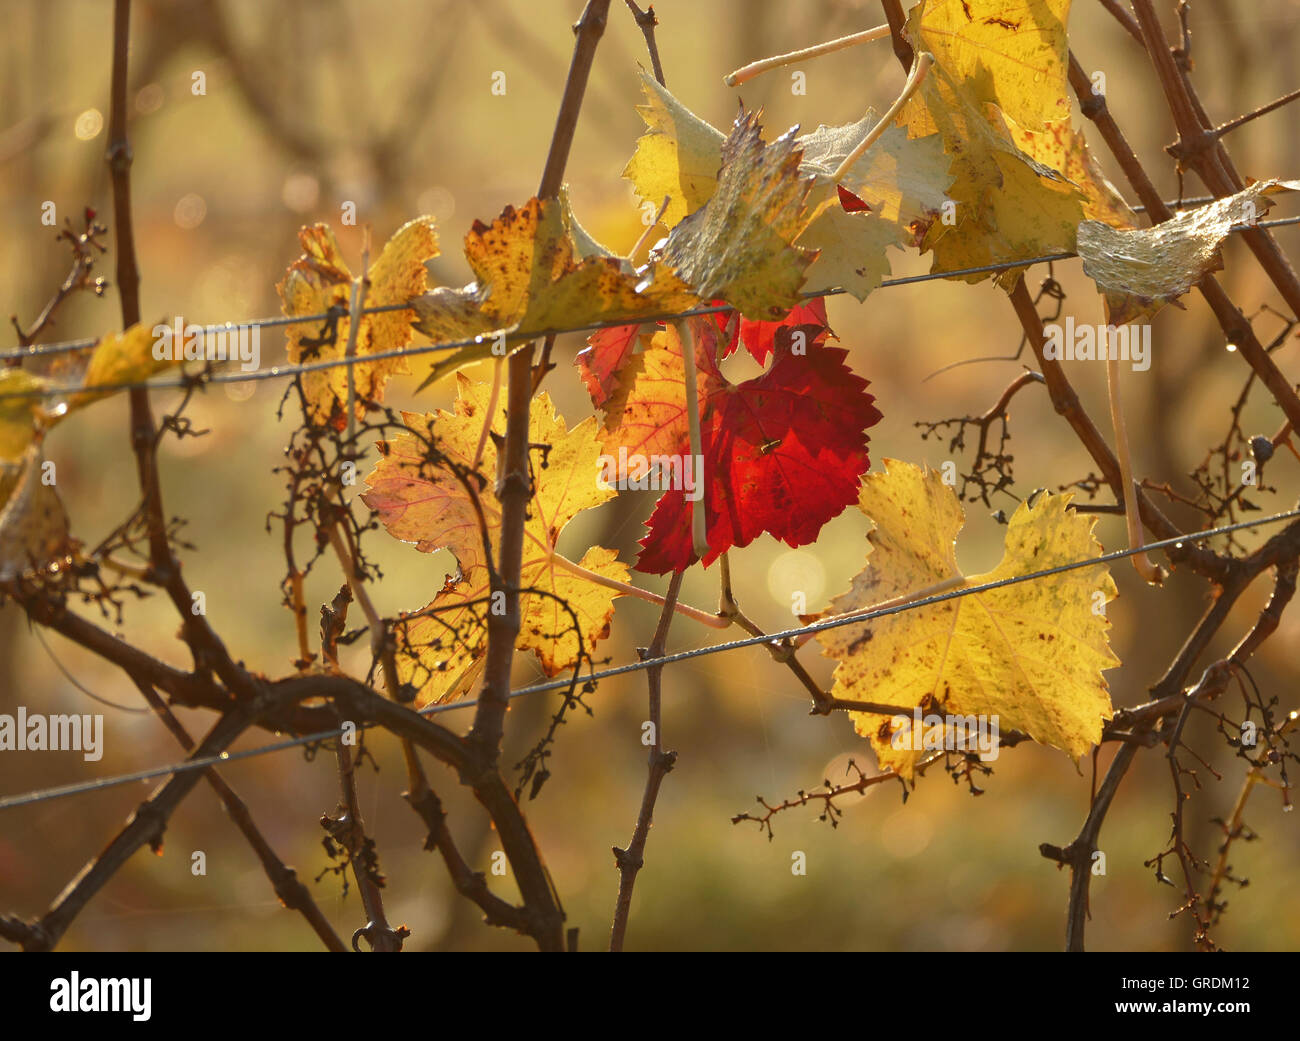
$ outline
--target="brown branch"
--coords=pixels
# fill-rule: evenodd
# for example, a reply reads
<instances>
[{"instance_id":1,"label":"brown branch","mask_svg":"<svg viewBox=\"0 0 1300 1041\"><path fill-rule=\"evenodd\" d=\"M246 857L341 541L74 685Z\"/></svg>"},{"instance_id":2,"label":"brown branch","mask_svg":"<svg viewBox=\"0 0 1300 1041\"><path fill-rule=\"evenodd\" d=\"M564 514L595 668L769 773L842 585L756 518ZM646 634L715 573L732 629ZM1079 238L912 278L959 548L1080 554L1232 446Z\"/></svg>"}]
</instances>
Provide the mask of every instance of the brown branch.
<instances>
[{"instance_id":1,"label":"brown branch","mask_svg":"<svg viewBox=\"0 0 1300 1041\"><path fill-rule=\"evenodd\" d=\"M398 953L410 931L404 926L393 929L387 919L380 890L383 881L373 851L372 843L366 835L356 790L354 761L349 745L343 740L339 740L336 750L341 797L340 811L337 816L323 815L321 821L329 835L343 846L354 872L368 920L366 925L356 930L352 938L353 950L359 950L358 940L364 937L376 953Z\"/></svg>"},{"instance_id":2,"label":"brown branch","mask_svg":"<svg viewBox=\"0 0 1300 1041\"><path fill-rule=\"evenodd\" d=\"M88 290L101 297L108 284L103 277L92 277L97 252L104 253L107 249L97 239L108 231L105 226L95 223L95 212L88 207L85 211L85 230L79 233L74 231L70 218L65 218L65 227L58 232L57 240L70 242L73 256L71 269L59 287L29 328L23 329L16 315L11 315L10 321L16 332L20 348L31 346L47 326L54 324L54 315L63 303L78 291ZM22 364L20 360L9 364Z\"/></svg>"},{"instance_id":3,"label":"brown branch","mask_svg":"<svg viewBox=\"0 0 1300 1041\"><path fill-rule=\"evenodd\" d=\"M645 39L647 48L652 64L653 73L660 86L665 85L665 81L655 35L655 28L659 23L652 3L643 12L633 0L625 1Z\"/></svg>"},{"instance_id":4,"label":"brown branch","mask_svg":"<svg viewBox=\"0 0 1300 1041\"><path fill-rule=\"evenodd\" d=\"M103 851L85 866L56 899L44 916L27 927L27 935L19 938L25 951L48 951L53 949L77 915L112 876L145 844L160 850L166 822L179 804L201 779L202 771L190 770L175 774L133 813L126 824ZM255 711L250 705L238 705L221 717L194 751L193 758L212 756L224 751L247 727Z\"/></svg>"},{"instance_id":5,"label":"brown branch","mask_svg":"<svg viewBox=\"0 0 1300 1041\"><path fill-rule=\"evenodd\" d=\"M778 804L771 804L760 795L757 800L764 810L764 814L738 813L731 818L731 823L755 822L771 841L775 838L771 822L773 817L782 812L807 805L815 800L820 800L824 806L818 819L837 828L844 811L835 804L836 799L852 794L859 794L874 786L897 779L903 787L905 799L907 794L906 784L900 775L889 769L879 774L868 775L858 766L855 760L850 759L846 768L857 773L857 780L841 785L833 785L828 778L822 782L823 791L798 791L795 797L786 799ZM933 757L917 764L916 773L923 773L926 767L938 757Z\"/></svg>"},{"instance_id":6,"label":"brown branch","mask_svg":"<svg viewBox=\"0 0 1300 1041\"><path fill-rule=\"evenodd\" d=\"M1180 65L1169 45L1150 0L1132 0L1132 7L1179 133L1179 141L1167 149L1180 163L1194 169L1209 189L1221 198L1243 189L1244 184L1218 134L1214 130L1191 83L1188 71ZM1261 228L1249 228L1241 236L1294 314L1300 315L1300 278L1270 232ZM1288 417L1295 423L1297 418L1288 411Z\"/></svg>"},{"instance_id":7,"label":"brown branch","mask_svg":"<svg viewBox=\"0 0 1300 1041\"><path fill-rule=\"evenodd\" d=\"M474 793L489 813L525 896L524 930L544 950L562 950L561 923L545 870L519 808L498 773L485 770L468 743L451 731L347 677L334 675L297 675L263 686L256 697L233 703L189 758L209 758L226 750L246 729L286 715L302 701L318 698L330 699L335 728L345 717L358 725L377 725L421 747L455 771L465 784L477 777ZM28 949L52 949L75 916L126 860L145 843L159 840L167 819L200 778L202 771L190 770L173 775L132 817L107 848L84 868L39 922L26 924L12 917L0 919L0 935L17 938ZM532 901L528 878L542 878L548 887L546 901Z\"/></svg>"},{"instance_id":8,"label":"brown branch","mask_svg":"<svg viewBox=\"0 0 1300 1041\"><path fill-rule=\"evenodd\" d=\"M485 924L513 929L522 933L528 933L529 921L527 910L511 904L492 893L483 873L473 871L460 853L449 830L446 814L441 801L431 788L426 787L422 793L416 794L408 792L404 796L424 822L428 830L424 849L440 853L452 882L457 890L484 910Z\"/></svg>"},{"instance_id":9,"label":"brown branch","mask_svg":"<svg viewBox=\"0 0 1300 1041\"><path fill-rule=\"evenodd\" d=\"M906 19L901 6L900 0L882 0L882 7L890 28L893 50L905 73L911 69L914 59L914 50L905 37L903 31Z\"/></svg>"},{"instance_id":10,"label":"brown branch","mask_svg":"<svg viewBox=\"0 0 1300 1041\"><path fill-rule=\"evenodd\" d=\"M298 877L294 869L286 865L262 834L247 805L214 768L209 768L202 773L216 793L228 815L253 849L277 896L287 909L299 911L329 951L346 952L347 948L315 902L308 888ZM190 734L148 682L136 678L136 686L162 722L186 752L193 752L195 744Z\"/></svg>"},{"instance_id":11,"label":"brown branch","mask_svg":"<svg viewBox=\"0 0 1300 1041\"><path fill-rule=\"evenodd\" d=\"M1100 469L1118 501L1125 501L1124 486L1118 461L1095 424L1082 405L1058 360L1047 358L1045 353L1046 333L1022 278L1010 292L1010 299L1037 359L1056 412L1068 421L1078 438ZM1221 581L1230 567L1230 561L1208 549L1188 543L1163 551L1176 563L1185 562L1193 571L1214 581ZM1161 511L1144 491L1137 489L1135 495L1142 521L1160 540L1174 538L1184 533Z\"/></svg>"},{"instance_id":12,"label":"brown branch","mask_svg":"<svg viewBox=\"0 0 1300 1041\"><path fill-rule=\"evenodd\" d=\"M623 950L635 882L638 873L644 864L644 852L653 818L654 808L662 782L675 765L677 753L663 748L661 700L662 663L646 668L648 691L648 713L654 736L648 759L648 775L632 840L626 849L612 848L621 879L611 931L610 952L619 952ZM679 593L684 571L675 571L672 576L658 624L650 648L639 650L642 660L662 657L673 615L673 607Z\"/></svg>"},{"instance_id":13,"label":"brown branch","mask_svg":"<svg viewBox=\"0 0 1300 1041\"><path fill-rule=\"evenodd\" d=\"M785 664L809 693L813 701L812 714L825 715L840 707L807 671L797 658L797 647L787 639L780 642L774 641L763 645L775 661ZM733 621L752 636L761 637L767 635L740 610L732 590L728 553L724 552L719 558L720 566L720 591L719 616Z\"/></svg>"},{"instance_id":14,"label":"brown branch","mask_svg":"<svg viewBox=\"0 0 1300 1041\"><path fill-rule=\"evenodd\" d=\"M147 389L134 388L129 391L131 437L150 548L150 578L166 590L182 621L182 631L199 667L214 669L236 694L248 689L248 677L233 661L203 615L194 613L191 592L183 579L168 538L157 461L157 434ZM132 153L127 131L130 0L115 0L108 156L111 174L117 254L116 274L124 329L140 322L139 277L132 218L130 176Z\"/></svg>"},{"instance_id":15,"label":"brown branch","mask_svg":"<svg viewBox=\"0 0 1300 1041\"><path fill-rule=\"evenodd\" d=\"M1122 27L1141 45L1146 46L1140 28L1130 12L1123 7L1119 0L1100 0L1101 5L1112 14Z\"/></svg>"},{"instance_id":16,"label":"brown branch","mask_svg":"<svg viewBox=\"0 0 1300 1041\"><path fill-rule=\"evenodd\" d=\"M1300 90L1295 90L1267 104L1261 106L1249 112L1215 127L1209 134L1216 138L1220 137L1255 119L1267 114L1295 100L1300 99Z\"/></svg>"},{"instance_id":17,"label":"brown branch","mask_svg":"<svg viewBox=\"0 0 1300 1041\"><path fill-rule=\"evenodd\" d=\"M1117 713L1106 729L1108 739L1116 739L1122 730L1130 737L1150 732L1169 715L1184 714L1190 705L1214 699L1225 689L1234 666L1241 666L1277 627L1280 615L1294 592L1295 567L1280 566L1273 595L1258 619L1226 659L1211 664L1194 687L1184 693L1185 679L1201 654L1222 626L1236 600L1256 576L1271 566L1282 565L1300 555L1300 523L1293 523L1248 557L1236 562L1232 577L1194 629L1166 673L1152 689L1153 702ZM1043 856L1071 867L1071 890L1067 920L1067 951L1083 950L1092 862L1100 830L1118 787L1143 741L1126 741L1117 753L1077 838L1064 849L1045 843L1039 847Z\"/></svg>"}]
</instances>

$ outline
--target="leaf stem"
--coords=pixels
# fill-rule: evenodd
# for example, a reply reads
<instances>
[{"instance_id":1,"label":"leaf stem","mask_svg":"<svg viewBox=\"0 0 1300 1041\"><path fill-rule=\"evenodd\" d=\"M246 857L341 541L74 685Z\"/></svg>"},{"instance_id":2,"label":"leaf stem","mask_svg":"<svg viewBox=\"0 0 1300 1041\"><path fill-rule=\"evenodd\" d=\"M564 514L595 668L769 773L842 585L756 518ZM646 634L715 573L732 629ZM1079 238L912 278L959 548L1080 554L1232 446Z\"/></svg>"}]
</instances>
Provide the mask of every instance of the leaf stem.
<instances>
[{"instance_id":1,"label":"leaf stem","mask_svg":"<svg viewBox=\"0 0 1300 1041\"><path fill-rule=\"evenodd\" d=\"M550 562L572 574L625 595L663 606L667 599L651 591L594 572L558 553L552 552ZM709 627L717 629L725 629L730 627L731 619L677 602L674 603L674 611Z\"/></svg>"},{"instance_id":2,"label":"leaf stem","mask_svg":"<svg viewBox=\"0 0 1300 1041\"><path fill-rule=\"evenodd\" d=\"M1116 453L1120 467L1126 523L1130 547L1136 549L1143 545L1142 523L1136 499L1128 436L1123 414L1120 387L1119 360L1111 352L1107 362L1107 381L1111 416L1116 438ZM1164 569L1152 561L1144 552L1133 557L1134 566L1143 579L1152 585L1160 585L1165 577Z\"/></svg>"},{"instance_id":3,"label":"leaf stem","mask_svg":"<svg viewBox=\"0 0 1300 1041\"><path fill-rule=\"evenodd\" d=\"M734 71L723 78L726 86L738 86L769 70L820 56L860 44L886 38L890 35L890 27L886 24L857 33L848 35L796 51L759 60Z\"/></svg>"},{"instance_id":4,"label":"leaf stem","mask_svg":"<svg viewBox=\"0 0 1300 1041\"><path fill-rule=\"evenodd\" d=\"M504 358L495 359L493 382L484 418L484 422L476 448L471 466L471 470L478 470L492 426L495 412L499 399L503 380Z\"/></svg>"},{"instance_id":5,"label":"leaf stem","mask_svg":"<svg viewBox=\"0 0 1300 1041\"><path fill-rule=\"evenodd\" d=\"M684 376L690 447L692 462L703 459L695 359L694 337L688 321L677 321L672 324L680 343L685 371ZM708 554L709 546L707 535L704 495L702 495L691 504L691 519L693 550L702 561ZM704 481L704 473L696 473L695 477L696 483Z\"/></svg>"},{"instance_id":6,"label":"leaf stem","mask_svg":"<svg viewBox=\"0 0 1300 1041\"><path fill-rule=\"evenodd\" d=\"M928 52L922 52L916 56L903 89L899 96L868 134L843 161L831 177L832 182L840 182L854 164L889 128L904 104L910 99L926 76L934 60L933 55ZM888 35L888 26L884 30Z\"/></svg>"}]
</instances>

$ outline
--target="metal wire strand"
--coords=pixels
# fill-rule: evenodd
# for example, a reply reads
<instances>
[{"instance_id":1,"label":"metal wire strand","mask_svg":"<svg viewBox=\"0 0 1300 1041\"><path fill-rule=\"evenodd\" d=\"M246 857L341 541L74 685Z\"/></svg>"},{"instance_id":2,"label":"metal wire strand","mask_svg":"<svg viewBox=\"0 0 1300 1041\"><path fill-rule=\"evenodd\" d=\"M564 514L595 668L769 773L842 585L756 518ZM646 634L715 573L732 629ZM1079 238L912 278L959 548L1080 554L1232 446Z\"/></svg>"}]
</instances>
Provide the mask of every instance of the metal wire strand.
<instances>
[{"instance_id":1,"label":"metal wire strand","mask_svg":"<svg viewBox=\"0 0 1300 1041\"><path fill-rule=\"evenodd\" d=\"M611 677L716 654L781 641L910 611L1008 586L1128 558L1136 554L1207 540L1222 535L1300 517L1300 507L1289 511L1145 544L1138 548L1128 548L1042 570L967 587L891 607L863 611L791 629L668 654L594 672L577 678L580 684L589 684ZM2 811L183 772L251 758L339 737L345 732L339 728L288 739L246 750L187 760L145 770L11 796L0 799ZM537 683L510 692L510 699L571 687L573 678ZM448 704L427 706L419 714L428 716L475 707L478 700L466 700Z\"/></svg>"},{"instance_id":2,"label":"metal wire strand","mask_svg":"<svg viewBox=\"0 0 1300 1041\"><path fill-rule=\"evenodd\" d=\"M178 378L100 383L92 386L58 386L0 393L0 400L15 398L40 399L72 395L87 391L102 392L137 389L186 389L198 384L221 384L265 381L336 368L446 351L483 344L496 339L500 331L490 331L471 338L314 362L247 371L189 375ZM882 289L978 274L993 273L1076 258L1076 253L1065 252L1005 262L885 280L879 285ZM336 315L347 316L346 308L321 314L261 319L240 324L228 323L203 327L205 335L246 328L322 322ZM626 318L555 329L544 329L509 337L512 342L520 343L542 337L597 330L631 324ZM59 343L0 352L0 360L86 349L96 344L98 340ZM703 306L685 311L646 316L631 321L643 323L667 321L734 310L728 304ZM1256 228L1270 228L1300 224L1300 216L1233 226L1232 232ZM362 314L411 309L407 303L362 309ZM844 294L847 290L837 287L804 295L805 300Z\"/></svg>"}]
</instances>

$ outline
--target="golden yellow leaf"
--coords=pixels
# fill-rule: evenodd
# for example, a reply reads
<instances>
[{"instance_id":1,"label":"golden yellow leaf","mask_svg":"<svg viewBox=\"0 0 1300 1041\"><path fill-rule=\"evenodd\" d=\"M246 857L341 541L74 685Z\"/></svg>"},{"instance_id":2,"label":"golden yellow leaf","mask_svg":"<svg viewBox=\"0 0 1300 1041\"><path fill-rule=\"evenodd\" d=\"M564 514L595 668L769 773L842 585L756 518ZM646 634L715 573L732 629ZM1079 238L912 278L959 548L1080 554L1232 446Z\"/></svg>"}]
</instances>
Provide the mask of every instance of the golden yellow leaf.
<instances>
[{"instance_id":1,"label":"golden yellow leaf","mask_svg":"<svg viewBox=\"0 0 1300 1041\"><path fill-rule=\"evenodd\" d=\"M1079 226L1078 249L1086 273L1092 277L1108 302L1109 320L1118 326L1154 313L1165 304L1184 294L1206 274L1222 267L1219 247L1234 225L1253 223L1272 206L1267 196L1285 190L1300 190L1300 182L1271 180L1257 183L1236 194L1182 213L1154 227L1121 231L1092 220Z\"/></svg>"},{"instance_id":2,"label":"golden yellow leaf","mask_svg":"<svg viewBox=\"0 0 1300 1041\"><path fill-rule=\"evenodd\" d=\"M432 602L401 625L398 632L412 653L399 655L398 667L402 682L417 685L421 705L461 696L476 677L486 643L491 593L480 512L494 558L498 551L502 509L495 495L496 448L488 437L476 472L489 476L479 491L473 464L489 405L490 388L461 377L455 410L433 414L404 414L409 430L381 446L382 458L366 479L368 490L362 497L390 533L426 552L445 547L455 555L459 568ZM526 527L521 582L522 627L518 647L533 650L549 676L572 666L606 636L617 591L592 581L589 572L615 582L625 582L629 571L612 550L591 546L576 567L556 551L563 528L579 513L607 501L617 493L599 483L601 448L592 417L569 431L545 392L532 401L530 443L549 447L532 451L534 488ZM494 431L504 433L504 408L491 418ZM464 483L454 475L453 467L467 475Z\"/></svg>"},{"instance_id":3,"label":"golden yellow leaf","mask_svg":"<svg viewBox=\"0 0 1300 1041\"><path fill-rule=\"evenodd\" d=\"M641 318L675 313L699 305L696 296L669 270L651 265L639 269L600 247L578 225L564 197L554 200L530 199L520 210L510 206L489 226L476 221L465 239L465 254L477 281L461 290L435 290L414 301L420 318L417 327L437 342L482 337L480 342L460 349L437 364L423 386L464 365L511 351L528 339L544 333L618 320L635 321Z\"/></svg>"},{"instance_id":4,"label":"golden yellow leaf","mask_svg":"<svg viewBox=\"0 0 1300 1041\"><path fill-rule=\"evenodd\" d=\"M7 581L33 570L42 570L74 550L76 543L70 537L67 517L56 489L43 481L43 451L39 440L26 447L19 462L0 462L0 581Z\"/></svg>"},{"instance_id":5,"label":"golden yellow leaf","mask_svg":"<svg viewBox=\"0 0 1300 1041\"><path fill-rule=\"evenodd\" d=\"M1058 172L1079 188L1085 196L1084 212L1086 217L1117 227L1130 228L1137 225L1137 216L1110 181L1104 175L1083 134L1072 129L1068 122L1054 123L1041 132L1031 132L1017 125L1004 112L1003 117L1014 142L1023 152L1038 162Z\"/></svg>"},{"instance_id":6,"label":"golden yellow leaf","mask_svg":"<svg viewBox=\"0 0 1300 1041\"><path fill-rule=\"evenodd\" d=\"M292 264L277 287L286 316L323 313L336 305L348 308L354 276L343 259L333 233L327 225L319 223L298 232L304 253ZM432 217L418 217L398 229L369 268L366 308L405 303L425 292L428 284L426 261L438 255L436 228ZM350 369L354 380L356 416L362 419L370 403L382 403L385 385L390 375L410 372L406 358L400 355L370 363L341 365L304 374L302 378L312 424L345 427ZM363 315L356 342L357 357L402 350L412 339L413 309L403 309ZM328 334L323 321L287 326L287 352L291 363L343 359L349 338L350 318L339 319L330 342L313 343Z\"/></svg>"},{"instance_id":7,"label":"golden yellow leaf","mask_svg":"<svg viewBox=\"0 0 1300 1041\"><path fill-rule=\"evenodd\" d=\"M954 213L931 225L923 246L934 251L934 272L952 271L1074 250L1076 227L1086 217L1084 189L1018 147L1007 124L1007 117L1028 130L1042 133L1055 120L1069 118L1064 64L1067 0L993 0L979 4L932 0L914 6L904 28L915 49L932 53L935 63L898 118L913 139L939 133L950 158L954 181L947 194L957 205ZM1013 285L1022 272L1017 268L996 276L1001 285ZM989 274L954 276L976 283Z\"/></svg>"},{"instance_id":8,"label":"golden yellow leaf","mask_svg":"<svg viewBox=\"0 0 1300 1041\"><path fill-rule=\"evenodd\" d=\"M962 83L972 103L994 103L1021 126L1034 132L1069 117L1067 22L1071 0L924 0L909 11L908 30L915 45L933 54L937 62Z\"/></svg>"},{"instance_id":9,"label":"golden yellow leaf","mask_svg":"<svg viewBox=\"0 0 1300 1041\"><path fill-rule=\"evenodd\" d=\"M1076 227L1084 217L1084 193L1059 173L1028 156L1017 147L1001 120L992 121L966 93L966 85L936 63L898 117L912 137L939 133L950 156L954 181L947 193L956 204L952 221L938 220L931 225L923 246L935 252L933 270L943 272L1074 250ZM999 277L1001 284L1012 284L1020 276L1017 270ZM959 276L972 283L987 278L988 274Z\"/></svg>"},{"instance_id":10,"label":"golden yellow leaf","mask_svg":"<svg viewBox=\"0 0 1300 1041\"><path fill-rule=\"evenodd\" d=\"M1000 732L1015 730L1077 758L1097 742L1112 711L1104 671L1120 664L1109 646L1104 604L1117 594L1107 567L1099 564L820 632L825 655L837 660L833 693L835 697L897 706L910 725L913 711L958 716L996 717ZM887 459L885 472L865 475L858 506L874 523L867 566L853 581L850 590L833 601L828 614L840 614L937 587L983 584L1096 556L1101 550L1092 532L1096 520L1068 511L1069 495L1042 495L1033 507L1022 504L1008 523L1004 556L995 570L963 580L956 563L955 542L965 520L960 501L937 472ZM896 717L864 712L852 714L857 731L870 739L881 765L910 780L922 750L911 746L914 731Z\"/></svg>"},{"instance_id":11,"label":"golden yellow leaf","mask_svg":"<svg viewBox=\"0 0 1300 1041\"><path fill-rule=\"evenodd\" d=\"M778 320L802 299L799 292L815 254L792 245L806 224L805 205L813 180L799 169L801 154L789 132L769 145L763 143L756 113L742 113L723 145L723 161L716 190L703 207L682 220L670 234L662 254L664 261L702 300L723 299L749 319Z\"/></svg>"},{"instance_id":12,"label":"golden yellow leaf","mask_svg":"<svg viewBox=\"0 0 1300 1041\"><path fill-rule=\"evenodd\" d=\"M870 110L858 123L835 127L823 125L797 140L804 152L800 170L813 176L815 186L810 196L811 217L795 244L818 251L805 287L810 292L839 286L862 301L892 271L886 247L917 246L941 211L952 179L942 141L938 134L910 141L904 127L888 127L838 182L870 207L869 211L849 213L841 203L833 173L880 121L875 112Z\"/></svg>"},{"instance_id":13,"label":"golden yellow leaf","mask_svg":"<svg viewBox=\"0 0 1300 1041\"><path fill-rule=\"evenodd\" d=\"M43 398L34 393L51 387L50 381L18 368L0 368L0 463L13 461L20 458L44 424Z\"/></svg>"},{"instance_id":14,"label":"golden yellow leaf","mask_svg":"<svg viewBox=\"0 0 1300 1041\"><path fill-rule=\"evenodd\" d=\"M154 342L153 327L138 323L121 333L104 335L95 347L80 382L83 387L90 388L105 385L140 382L178 362L173 358L158 359L154 355ZM114 392L110 390L96 392L88 389L68 397L68 411L74 410Z\"/></svg>"},{"instance_id":15,"label":"golden yellow leaf","mask_svg":"<svg viewBox=\"0 0 1300 1041\"><path fill-rule=\"evenodd\" d=\"M639 197L658 210L667 196L669 202L661 220L670 228L704 205L713 194L716 186L725 135L690 112L643 68L640 76L647 102L637 108L649 129L638 139L635 153L623 170L623 176L632 182Z\"/></svg>"},{"instance_id":16,"label":"golden yellow leaf","mask_svg":"<svg viewBox=\"0 0 1300 1041\"><path fill-rule=\"evenodd\" d=\"M899 225L869 212L848 213L834 200L830 200L827 205L806 228L797 241L801 247L818 251L817 259L810 269L806 288L810 293L839 286L861 301L892 272L887 247L902 246Z\"/></svg>"}]
</instances>

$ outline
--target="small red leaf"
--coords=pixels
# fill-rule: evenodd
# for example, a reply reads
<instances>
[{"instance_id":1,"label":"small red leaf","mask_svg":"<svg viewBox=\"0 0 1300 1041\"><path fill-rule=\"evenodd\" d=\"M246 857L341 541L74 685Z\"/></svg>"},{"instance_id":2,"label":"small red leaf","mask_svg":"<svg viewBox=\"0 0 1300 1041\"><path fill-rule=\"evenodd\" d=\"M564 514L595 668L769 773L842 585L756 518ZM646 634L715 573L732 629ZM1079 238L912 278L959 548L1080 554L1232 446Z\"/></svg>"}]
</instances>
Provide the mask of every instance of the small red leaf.
<instances>
[{"instance_id":1,"label":"small red leaf","mask_svg":"<svg viewBox=\"0 0 1300 1041\"><path fill-rule=\"evenodd\" d=\"M842 207L848 213L871 211L871 206L855 194L845 188L841 185L837 185L838 196Z\"/></svg>"},{"instance_id":2,"label":"small red leaf","mask_svg":"<svg viewBox=\"0 0 1300 1041\"><path fill-rule=\"evenodd\" d=\"M612 395L616 386L619 373L633 353L641 326L637 323L598 330L588 338L589 347L578 353L576 360L580 372L595 406L603 407Z\"/></svg>"},{"instance_id":3,"label":"small red leaf","mask_svg":"<svg viewBox=\"0 0 1300 1041\"><path fill-rule=\"evenodd\" d=\"M776 358L769 372L735 386L724 380L704 350L696 360L706 383L702 397L701 450L704 457L703 494L709 550L703 562L708 565L727 549L746 546L764 532L795 547L814 542L823 525L857 499L859 478L869 467L866 430L881 419L865 380L853 373L845 361L847 351L823 345L824 326L785 327L773 341ZM665 491L651 516L636 567L642 573L668 573L696 562L691 536L691 504L682 488ZM795 331L804 333L803 350L797 353L792 346ZM690 452L684 436L678 444L682 454Z\"/></svg>"},{"instance_id":4,"label":"small red leaf","mask_svg":"<svg viewBox=\"0 0 1300 1041\"><path fill-rule=\"evenodd\" d=\"M729 357L742 344L759 364L765 365L773 350L775 339L782 330L802 326L815 325L820 327L814 339L818 342L823 342L827 335L833 335L828 328L824 299L814 298L793 308L781 321L765 322L741 318L733 325L731 334L722 352L722 357ZM721 318L733 318L734 311L716 317ZM719 328L726 332L726 322L719 321Z\"/></svg>"}]
</instances>

